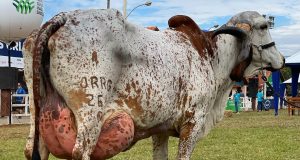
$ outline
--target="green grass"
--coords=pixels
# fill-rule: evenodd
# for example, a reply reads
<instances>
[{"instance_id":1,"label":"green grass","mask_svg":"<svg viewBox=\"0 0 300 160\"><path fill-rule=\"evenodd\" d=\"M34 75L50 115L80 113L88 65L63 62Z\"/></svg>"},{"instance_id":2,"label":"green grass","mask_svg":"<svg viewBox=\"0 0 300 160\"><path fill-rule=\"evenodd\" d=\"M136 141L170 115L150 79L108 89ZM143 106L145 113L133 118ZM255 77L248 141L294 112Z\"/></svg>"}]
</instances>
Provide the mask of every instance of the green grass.
<instances>
[{"instance_id":1,"label":"green grass","mask_svg":"<svg viewBox=\"0 0 300 160\"><path fill-rule=\"evenodd\" d=\"M194 151L191 159L194 160L300 160L300 116L288 116L286 110L280 110L278 117L274 117L273 111L263 112L243 112L238 115L234 114L232 117L226 118L213 129L208 136L199 141ZM25 139L29 130L29 125L14 125L12 126L0 126L0 160L24 159L23 150L25 143ZM110 160L148 160L152 159L152 152L151 139L149 138L138 142L131 150L119 154ZM176 158L178 140L175 138L170 138L169 143L169 159L172 160ZM57 159L52 157L49 159Z\"/></svg>"}]
</instances>

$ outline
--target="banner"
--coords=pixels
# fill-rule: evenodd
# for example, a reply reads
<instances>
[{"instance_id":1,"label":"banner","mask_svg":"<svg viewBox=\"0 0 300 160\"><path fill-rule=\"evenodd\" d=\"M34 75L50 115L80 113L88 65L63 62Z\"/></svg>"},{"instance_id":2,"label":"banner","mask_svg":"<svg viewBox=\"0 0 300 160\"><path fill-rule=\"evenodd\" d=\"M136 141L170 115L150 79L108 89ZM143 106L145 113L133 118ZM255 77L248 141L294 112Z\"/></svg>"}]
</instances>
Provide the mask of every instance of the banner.
<instances>
[{"instance_id":1,"label":"banner","mask_svg":"<svg viewBox=\"0 0 300 160\"><path fill-rule=\"evenodd\" d=\"M8 64L9 58L9 53L10 55L11 67L13 67L23 69L24 67L23 57L22 50L23 45L24 41L25 40L20 40L22 41L16 42L16 46L12 47L9 52L8 48L8 44L6 44L2 42L0 42L0 67L7 67L10 65Z\"/></svg>"}]
</instances>

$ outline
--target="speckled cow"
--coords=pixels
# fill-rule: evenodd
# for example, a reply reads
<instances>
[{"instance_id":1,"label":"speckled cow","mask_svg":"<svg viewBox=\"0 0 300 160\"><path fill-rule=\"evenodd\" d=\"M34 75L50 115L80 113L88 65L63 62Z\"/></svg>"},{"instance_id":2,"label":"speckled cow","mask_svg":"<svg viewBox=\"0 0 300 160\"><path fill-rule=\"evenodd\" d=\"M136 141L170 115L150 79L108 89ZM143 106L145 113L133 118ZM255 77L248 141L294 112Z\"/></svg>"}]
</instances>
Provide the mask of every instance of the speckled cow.
<instances>
[{"instance_id":1,"label":"speckled cow","mask_svg":"<svg viewBox=\"0 0 300 160\"><path fill-rule=\"evenodd\" d=\"M266 20L256 12L243 12L233 17L230 21L215 32L202 32L193 20L186 16L180 15L172 17L168 22L170 28L162 31L154 31L137 26L126 21L119 11L113 9L109 10L98 10L76 11L59 14L42 26L40 30L33 33L27 38L24 49L25 75L29 89L31 106L31 128L24 155L29 159L48 159L49 152L58 158L71 159L106 159L128 149L139 140L152 136L153 142L153 159L164 160L168 159L167 149L169 136L179 137L178 153L177 158L183 160L189 159L197 141L207 133L215 123L222 119L227 98L234 81L239 81L244 77L254 75L260 68L271 69L280 69L284 63L284 58L277 50L270 36Z\"/></svg>"}]
</instances>

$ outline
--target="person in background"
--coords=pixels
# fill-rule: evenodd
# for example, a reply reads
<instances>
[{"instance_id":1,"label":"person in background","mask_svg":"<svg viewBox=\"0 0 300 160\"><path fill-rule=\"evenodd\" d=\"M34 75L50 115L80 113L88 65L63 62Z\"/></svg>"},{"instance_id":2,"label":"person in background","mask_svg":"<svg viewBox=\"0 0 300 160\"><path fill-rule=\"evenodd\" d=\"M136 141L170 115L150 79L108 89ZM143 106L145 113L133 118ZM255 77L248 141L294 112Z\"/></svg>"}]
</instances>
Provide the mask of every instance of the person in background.
<instances>
[{"instance_id":1,"label":"person in background","mask_svg":"<svg viewBox=\"0 0 300 160\"><path fill-rule=\"evenodd\" d=\"M239 113L238 108L239 102L240 104L240 99L241 95L239 90L238 89L234 95L233 94L234 99L235 109L235 113Z\"/></svg>"},{"instance_id":2,"label":"person in background","mask_svg":"<svg viewBox=\"0 0 300 160\"><path fill-rule=\"evenodd\" d=\"M18 83L18 87L16 91L16 94L26 94L26 92L23 88L21 84L22 83ZM23 104L24 102L24 97L22 96L16 96L15 100L16 98L16 103L19 104Z\"/></svg>"},{"instance_id":3,"label":"person in background","mask_svg":"<svg viewBox=\"0 0 300 160\"><path fill-rule=\"evenodd\" d=\"M262 89L259 89L259 90L256 96L257 100L257 112L264 110L263 109L263 98L264 100L263 96Z\"/></svg>"}]
</instances>

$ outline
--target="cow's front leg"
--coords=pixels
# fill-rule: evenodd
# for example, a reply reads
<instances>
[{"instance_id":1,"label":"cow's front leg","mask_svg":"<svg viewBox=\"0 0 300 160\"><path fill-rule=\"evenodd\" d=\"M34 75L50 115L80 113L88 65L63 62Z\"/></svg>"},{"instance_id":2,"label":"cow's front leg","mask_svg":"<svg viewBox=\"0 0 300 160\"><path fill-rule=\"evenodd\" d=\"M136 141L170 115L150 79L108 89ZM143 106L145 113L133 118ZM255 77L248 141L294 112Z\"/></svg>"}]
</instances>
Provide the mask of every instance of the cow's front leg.
<instances>
[{"instance_id":1,"label":"cow's front leg","mask_svg":"<svg viewBox=\"0 0 300 160\"><path fill-rule=\"evenodd\" d=\"M165 134L156 134L158 135L154 135L152 136L153 146L153 160L167 160L168 158L168 144L169 136Z\"/></svg>"},{"instance_id":2,"label":"cow's front leg","mask_svg":"<svg viewBox=\"0 0 300 160\"><path fill-rule=\"evenodd\" d=\"M197 141L204 133L204 125L205 118L202 113L202 115L194 115L194 117L188 121L181 127L180 132L179 138L178 156L178 160L189 160L193 150Z\"/></svg>"},{"instance_id":3,"label":"cow's front leg","mask_svg":"<svg viewBox=\"0 0 300 160\"><path fill-rule=\"evenodd\" d=\"M75 146L74 146L72 154L73 159L78 160L89 160L92 152L97 142L101 129L102 124L101 119L103 114L101 109L100 107L90 106L85 106L81 108L76 112L77 131L77 134Z\"/></svg>"}]
</instances>

